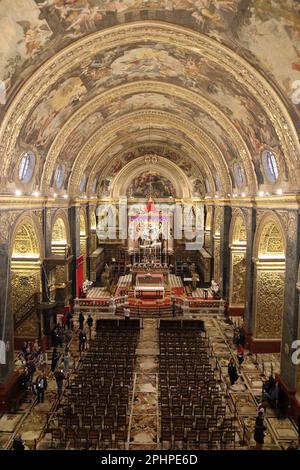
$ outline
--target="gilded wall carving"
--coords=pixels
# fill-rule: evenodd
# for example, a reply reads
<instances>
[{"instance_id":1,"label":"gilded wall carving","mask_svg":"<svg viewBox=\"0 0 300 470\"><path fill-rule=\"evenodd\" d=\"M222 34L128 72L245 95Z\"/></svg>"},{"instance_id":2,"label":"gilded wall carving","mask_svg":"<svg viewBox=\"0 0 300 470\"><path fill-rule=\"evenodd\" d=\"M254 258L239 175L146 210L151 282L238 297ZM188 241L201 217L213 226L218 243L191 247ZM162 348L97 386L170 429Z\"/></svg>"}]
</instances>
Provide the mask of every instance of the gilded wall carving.
<instances>
[{"instance_id":1,"label":"gilded wall carving","mask_svg":"<svg viewBox=\"0 0 300 470\"><path fill-rule=\"evenodd\" d=\"M231 271L231 287L230 294L231 292L230 305L244 305L246 296L246 253L240 253L232 252L231 255L232 264Z\"/></svg>"},{"instance_id":2,"label":"gilded wall carving","mask_svg":"<svg viewBox=\"0 0 300 470\"><path fill-rule=\"evenodd\" d=\"M220 282L220 241L219 239L215 239L214 242L214 278L215 282Z\"/></svg>"},{"instance_id":3,"label":"gilded wall carving","mask_svg":"<svg viewBox=\"0 0 300 470\"><path fill-rule=\"evenodd\" d=\"M257 270L256 299L255 326L255 337L260 338L281 339L283 314L284 294L284 270L280 271L273 271Z\"/></svg>"},{"instance_id":4,"label":"gilded wall carving","mask_svg":"<svg viewBox=\"0 0 300 470\"><path fill-rule=\"evenodd\" d=\"M68 270L67 266L63 265L57 265L55 271L55 284L59 284L67 282L68 278Z\"/></svg>"},{"instance_id":5,"label":"gilded wall carving","mask_svg":"<svg viewBox=\"0 0 300 470\"><path fill-rule=\"evenodd\" d=\"M0 230L0 243L4 243L8 240L11 235L11 232L14 224L17 218L20 214L19 212L7 211L1 211L0 214L1 223Z\"/></svg>"},{"instance_id":6,"label":"gilded wall carving","mask_svg":"<svg viewBox=\"0 0 300 470\"><path fill-rule=\"evenodd\" d=\"M83 263L83 273L85 279L87 276L87 241L86 237L80 237L80 248L81 254L83 257L84 262Z\"/></svg>"},{"instance_id":7,"label":"gilded wall carving","mask_svg":"<svg viewBox=\"0 0 300 470\"><path fill-rule=\"evenodd\" d=\"M39 293L41 288L40 267L36 267L32 266L30 272L26 269L23 270L19 268L18 271L12 271L11 278L11 294L12 310L15 321L20 320L24 314L24 312L21 307L36 293ZM37 332L37 327L36 312L32 312L34 313L16 329L15 335L19 336L23 335L36 336Z\"/></svg>"}]
</instances>

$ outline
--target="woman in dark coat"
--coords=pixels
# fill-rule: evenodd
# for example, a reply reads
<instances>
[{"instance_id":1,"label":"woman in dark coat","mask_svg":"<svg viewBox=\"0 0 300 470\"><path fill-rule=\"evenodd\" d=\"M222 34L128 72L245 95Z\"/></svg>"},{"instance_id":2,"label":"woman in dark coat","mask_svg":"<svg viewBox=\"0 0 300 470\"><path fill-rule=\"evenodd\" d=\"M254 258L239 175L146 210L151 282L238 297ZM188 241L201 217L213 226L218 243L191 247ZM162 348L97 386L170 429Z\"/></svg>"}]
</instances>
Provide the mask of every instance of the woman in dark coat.
<instances>
[{"instance_id":1,"label":"woman in dark coat","mask_svg":"<svg viewBox=\"0 0 300 470\"><path fill-rule=\"evenodd\" d=\"M263 417L263 412L259 412L258 416L257 416L255 425L254 434L254 439L256 443L256 449L260 451L263 447L266 428Z\"/></svg>"},{"instance_id":2,"label":"woman in dark coat","mask_svg":"<svg viewBox=\"0 0 300 470\"><path fill-rule=\"evenodd\" d=\"M233 359L230 359L230 361L228 365L228 373L230 380L231 385L234 385L238 378L237 370Z\"/></svg>"},{"instance_id":3,"label":"woman in dark coat","mask_svg":"<svg viewBox=\"0 0 300 470\"><path fill-rule=\"evenodd\" d=\"M57 366L57 364L60 354L58 353L56 348L54 348L53 351L52 356L51 367L51 371L54 372Z\"/></svg>"}]
</instances>

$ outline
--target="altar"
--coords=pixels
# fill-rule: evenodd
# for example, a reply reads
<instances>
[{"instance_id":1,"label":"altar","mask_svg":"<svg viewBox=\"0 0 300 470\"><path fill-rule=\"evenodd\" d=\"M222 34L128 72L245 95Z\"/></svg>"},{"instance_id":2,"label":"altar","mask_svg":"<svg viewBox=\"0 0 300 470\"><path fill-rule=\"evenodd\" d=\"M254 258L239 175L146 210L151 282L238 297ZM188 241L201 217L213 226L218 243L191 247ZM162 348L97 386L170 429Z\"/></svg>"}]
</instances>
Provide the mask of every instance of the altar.
<instances>
[{"instance_id":1,"label":"altar","mask_svg":"<svg viewBox=\"0 0 300 470\"><path fill-rule=\"evenodd\" d=\"M134 293L135 297L138 296L142 297L145 294L152 294L156 297L164 297L165 288L164 287L164 277L162 273L148 272L140 273L136 274L136 284L134 288Z\"/></svg>"}]
</instances>

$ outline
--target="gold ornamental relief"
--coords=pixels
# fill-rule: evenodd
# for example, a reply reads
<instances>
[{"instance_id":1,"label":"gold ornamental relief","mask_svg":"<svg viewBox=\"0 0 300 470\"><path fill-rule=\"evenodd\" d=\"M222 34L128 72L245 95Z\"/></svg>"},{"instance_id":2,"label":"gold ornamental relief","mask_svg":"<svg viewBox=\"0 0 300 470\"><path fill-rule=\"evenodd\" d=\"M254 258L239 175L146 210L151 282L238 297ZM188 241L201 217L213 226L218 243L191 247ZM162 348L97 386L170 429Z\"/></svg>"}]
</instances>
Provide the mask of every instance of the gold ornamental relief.
<instances>
[{"instance_id":1,"label":"gold ornamental relief","mask_svg":"<svg viewBox=\"0 0 300 470\"><path fill-rule=\"evenodd\" d=\"M57 284L61 284L67 282L67 270L66 266L62 265L57 265L55 269L55 283Z\"/></svg>"},{"instance_id":2,"label":"gold ornamental relief","mask_svg":"<svg viewBox=\"0 0 300 470\"><path fill-rule=\"evenodd\" d=\"M32 312L34 313L22 323L15 331L15 336L37 338L39 333L38 329L39 329L38 321L37 317L36 312Z\"/></svg>"},{"instance_id":3,"label":"gold ornamental relief","mask_svg":"<svg viewBox=\"0 0 300 470\"><path fill-rule=\"evenodd\" d=\"M220 240L215 240L214 243L214 278L215 282L220 282Z\"/></svg>"},{"instance_id":4,"label":"gold ornamental relief","mask_svg":"<svg viewBox=\"0 0 300 470\"><path fill-rule=\"evenodd\" d=\"M19 212L4 211L0 211L0 243L4 243L8 241L14 224L17 218L20 214Z\"/></svg>"},{"instance_id":5,"label":"gold ornamental relief","mask_svg":"<svg viewBox=\"0 0 300 470\"><path fill-rule=\"evenodd\" d=\"M12 272L11 277L11 290L12 310L13 314L19 313L20 318L23 313L21 307L36 293L40 292L41 284L40 273L39 269L35 272L30 273L26 272ZM16 317L16 320L20 319Z\"/></svg>"},{"instance_id":6,"label":"gold ornamental relief","mask_svg":"<svg viewBox=\"0 0 300 470\"><path fill-rule=\"evenodd\" d=\"M268 271L258 270L257 273L256 304L255 321L255 337L260 338L281 339L283 315L284 295L284 271Z\"/></svg>"},{"instance_id":7,"label":"gold ornamental relief","mask_svg":"<svg viewBox=\"0 0 300 470\"><path fill-rule=\"evenodd\" d=\"M230 305L244 305L246 296L246 253L232 253L232 265L231 292Z\"/></svg>"}]
</instances>

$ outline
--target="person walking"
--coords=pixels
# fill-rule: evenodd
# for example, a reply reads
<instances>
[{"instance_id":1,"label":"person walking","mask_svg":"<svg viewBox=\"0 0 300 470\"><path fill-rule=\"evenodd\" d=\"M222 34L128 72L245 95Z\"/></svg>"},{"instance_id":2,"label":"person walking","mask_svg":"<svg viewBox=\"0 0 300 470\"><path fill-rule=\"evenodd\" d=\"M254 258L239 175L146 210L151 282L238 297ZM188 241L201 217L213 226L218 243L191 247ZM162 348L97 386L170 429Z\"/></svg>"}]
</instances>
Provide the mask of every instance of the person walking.
<instances>
[{"instance_id":1,"label":"person walking","mask_svg":"<svg viewBox=\"0 0 300 470\"><path fill-rule=\"evenodd\" d=\"M79 330L83 330L84 320L84 316L81 311L79 314Z\"/></svg>"},{"instance_id":2,"label":"person walking","mask_svg":"<svg viewBox=\"0 0 300 470\"><path fill-rule=\"evenodd\" d=\"M45 392L47 388L47 380L46 376L44 372L43 372L38 375L38 376L35 383L36 387L37 396L38 400L38 404L43 403L44 401Z\"/></svg>"},{"instance_id":3,"label":"person walking","mask_svg":"<svg viewBox=\"0 0 300 470\"><path fill-rule=\"evenodd\" d=\"M54 373L55 381L56 379L57 389L57 397L60 403L60 401L63 391L63 384L65 379L66 379L63 369L59 370L58 368Z\"/></svg>"},{"instance_id":4,"label":"person walking","mask_svg":"<svg viewBox=\"0 0 300 470\"><path fill-rule=\"evenodd\" d=\"M86 336L86 335L83 329L80 329L79 332L79 351L80 353L85 350Z\"/></svg>"},{"instance_id":5,"label":"person walking","mask_svg":"<svg viewBox=\"0 0 300 470\"><path fill-rule=\"evenodd\" d=\"M60 356L59 351L58 353L56 346L53 350L52 355L51 366L51 370L54 374L54 372L57 366L58 361Z\"/></svg>"},{"instance_id":6,"label":"person walking","mask_svg":"<svg viewBox=\"0 0 300 470\"><path fill-rule=\"evenodd\" d=\"M127 306L127 308L124 308L124 316L125 320L129 320L130 318L130 310Z\"/></svg>"},{"instance_id":7,"label":"person walking","mask_svg":"<svg viewBox=\"0 0 300 470\"><path fill-rule=\"evenodd\" d=\"M228 373L231 385L232 386L234 385L238 378L237 370L233 359L230 359L228 366Z\"/></svg>"},{"instance_id":8,"label":"person walking","mask_svg":"<svg viewBox=\"0 0 300 470\"><path fill-rule=\"evenodd\" d=\"M90 313L88 316L87 323L89 331L89 341L91 341L92 333L93 321L93 319Z\"/></svg>"},{"instance_id":9,"label":"person walking","mask_svg":"<svg viewBox=\"0 0 300 470\"><path fill-rule=\"evenodd\" d=\"M25 450L25 446L24 442L20 433L19 432L13 440L12 449L12 450L17 451L21 451Z\"/></svg>"},{"instance_id":10,"label":"person walking","mask_svg":"<svg viewBox=\"0 0 300 470\"><path fill-rule=\"evenodd\" d=\"M66 345L63 356L63 360L64 368L63 367L64 374L67 374L69 372L70 362L70 358L71 356L69 348Z\"/></svg>"},{"instance_id":11,"label":"person walking","mask_svg":"<svg viewBox=\"0 0 300 470\"><path fill-rule=\"evenodd\" d=\"M239 365L240 369L241 368L244 361L244 346L243 348L242 344L239 344L237 348L237 357Z\"/></svg>"},{"instance_id":12,"label":"person walking","mask_svg":"<svg viewBox=\"0 0 300 470\"><path fill-rule=\"evenodd\" d=\"M254 439L256 443L256 445L255 449L258 450L262 450L264 442L265 432L267 428L266 427L264 423L264 420L262 411L259 411L258 415L256 418L254 433Z\"/></svg>"}]
</instances>

